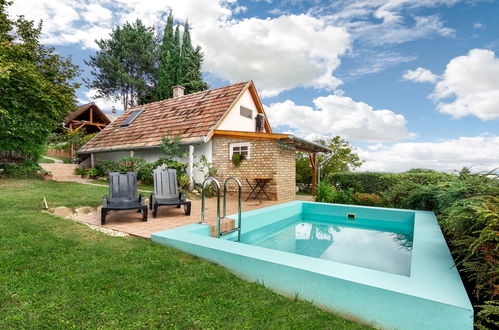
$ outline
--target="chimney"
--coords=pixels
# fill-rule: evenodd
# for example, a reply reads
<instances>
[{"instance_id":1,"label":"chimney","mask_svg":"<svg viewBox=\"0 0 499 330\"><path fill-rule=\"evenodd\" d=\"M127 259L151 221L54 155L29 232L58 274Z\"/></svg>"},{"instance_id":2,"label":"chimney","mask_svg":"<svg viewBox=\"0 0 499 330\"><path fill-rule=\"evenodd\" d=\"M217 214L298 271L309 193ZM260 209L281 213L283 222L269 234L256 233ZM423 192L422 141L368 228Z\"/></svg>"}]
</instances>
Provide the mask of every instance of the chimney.
<instances>
[{"instance_id":1,"label":"chimney","mask_svg":"<svg viewBox=\"0 0 499 330\"><path fill-rule=\"evenodd\" d=\"M173 98L177 98L183 96L184 96L184 92L185 88L179 85L175 85L174 87L173 85Z\"/></svg>"}]
</instances>

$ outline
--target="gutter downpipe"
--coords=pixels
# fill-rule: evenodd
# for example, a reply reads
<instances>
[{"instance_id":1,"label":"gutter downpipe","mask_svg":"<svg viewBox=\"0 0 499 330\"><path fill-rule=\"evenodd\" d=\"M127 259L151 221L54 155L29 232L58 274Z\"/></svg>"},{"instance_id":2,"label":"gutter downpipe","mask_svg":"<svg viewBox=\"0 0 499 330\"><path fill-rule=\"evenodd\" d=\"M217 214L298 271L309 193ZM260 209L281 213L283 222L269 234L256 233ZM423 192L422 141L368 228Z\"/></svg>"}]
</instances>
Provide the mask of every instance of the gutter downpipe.
<instances>
[{"instance_id":1,"label":"gutter downpipe","mask_svg":"<svg viewBox=\"0 0 499 330\"><path fill-rule=\"evenodd\" d=\"M321 167L331 159L334 155L332 154L327 158L322 161L318 164L317 175L317 185L321 184L320 183L320 179Z\"/></svg>"}]
</instances>

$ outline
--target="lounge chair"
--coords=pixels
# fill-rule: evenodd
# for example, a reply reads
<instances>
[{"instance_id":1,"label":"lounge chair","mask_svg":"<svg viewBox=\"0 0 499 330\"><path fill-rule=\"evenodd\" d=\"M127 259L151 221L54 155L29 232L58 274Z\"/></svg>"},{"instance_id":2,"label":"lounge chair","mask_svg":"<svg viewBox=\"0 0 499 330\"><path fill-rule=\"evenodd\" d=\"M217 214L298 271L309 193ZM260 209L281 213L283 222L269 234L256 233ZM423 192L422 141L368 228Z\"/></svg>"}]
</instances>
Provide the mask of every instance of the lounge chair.
<instances>
[{"instance_id":1,"label":"lounge chair","mask_svg":"<svg viewBox=\"0 0 499 330\"><path fill-rule=\"evenodd\" d=\"M171 206L174 205L179 208L183 205L185 215L190 215L191 209L191 202L186 200L185 194L178 192L176 169L168 169L163 167L159 167L153 170L154 186L154 193L151 194L150 199L149 207L152 211L152 214L154 218L156 217L158 208L160 206L167 205Z\"/></svg>"},{"instance_id":2,"label":"lounge chair","mask_svg":"<svg viewBox=\"0 0 499 330\"><path fill-rule=\"evenodd\" d=\"M142 212L142 220L147 222L147 215L148 211L145 202L143 194L138 195L137 188L137 174L134 172L121 173L111 172L109 175L109 199L107 195L103 195L103 203L101 213L101 224L104 225L106 221L106 216L109 211L116 211L137 209L138 213Z\"/></svg>"}]
</instances>

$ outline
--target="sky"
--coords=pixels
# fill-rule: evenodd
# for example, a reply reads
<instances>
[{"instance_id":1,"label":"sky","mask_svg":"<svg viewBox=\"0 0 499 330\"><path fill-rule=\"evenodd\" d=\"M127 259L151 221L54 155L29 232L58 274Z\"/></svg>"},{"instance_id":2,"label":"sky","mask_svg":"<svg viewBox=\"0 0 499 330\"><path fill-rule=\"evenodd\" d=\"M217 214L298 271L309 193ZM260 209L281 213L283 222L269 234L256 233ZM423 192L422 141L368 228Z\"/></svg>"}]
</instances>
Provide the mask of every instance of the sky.
<instances>
[{"instance_id":1,"label":"sky","mask_svg":"<svg viewBox=\"0 0 499 330\"><path fill-rule=\"evenodd\" d=\"M499 169L499 18L499 2L490 0L338 0L334 1L258 0L154 0L15 0L9 11L12 16L21 15L33 20L43 20L43 43L53 46L62 55L71 57L82 69L82 78L91 78L90 70L83 62L98 50L95 40L108 38L113 27L138 18L161 34L171 9L178 23L190 20L192 41L204 50L203 76L211 88L253 79L274 131L289 133L309 139L339 135L349 141L364 162L359 170L400 172L413 168L430 168L449 172L468 167L477 172ZM119 102L95 98L95 92L84 85L77 92L80 104L95 101L103 110L110 110L113 105L120 109Z\"/></svg>"}]
</instances>

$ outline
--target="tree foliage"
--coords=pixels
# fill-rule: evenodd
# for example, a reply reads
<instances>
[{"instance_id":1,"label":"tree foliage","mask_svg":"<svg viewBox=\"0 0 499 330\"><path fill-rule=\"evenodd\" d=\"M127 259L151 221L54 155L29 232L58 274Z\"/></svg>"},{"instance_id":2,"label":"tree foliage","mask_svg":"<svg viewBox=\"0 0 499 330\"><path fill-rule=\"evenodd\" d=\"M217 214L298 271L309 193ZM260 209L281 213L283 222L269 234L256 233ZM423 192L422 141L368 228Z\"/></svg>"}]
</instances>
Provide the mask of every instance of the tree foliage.
<instances>
[{"instance_id":1,"label":"tree foliage","mask_svg":"<svg viewBox=\"0 0 499 330\"><path fill-rule=\"evenodd\" d=\"M328 147L333 151L324 154L320 154L317 158L318 163L327 160L321 169L321 177L327 176L331 173L349 171L358 167L363 163L359 156L355 153L354 148L350 145L348 141L343 139L339 136L334 136L336 137L325 139L320 139L315 142ZM296 182L309 184L311 181L311 167L308 154L304 153L297 153L296 158Z\"/></svg>"},{"instance_id":2,"label":"tree foliage","mask_svg":"<svg viewBox=\"0 0 499 330\"><path fill-rule=\"evenodd\" d=\"M174 17L170 11L164 31L162 43L160 47L158 77L156 93L158 99L172 98L172 87L179 84L185 88L185 93L188 94L208 89L208 85L203 81L201 71L201 66L204 56L200 46L193 47L190 34L190 27L188 22L184 23L182 38L180 35L180 25L177 24L174 31Z\"/></svg>"},{"instance_id":3,"label":"tree foliage","mask_svg":"<svg viewBox=\"0 0 499 330\"><path fill-rule=\"evenodd\" d=\"M93 81L87 81L89 87L97 90L98 96L121 101L124 109L140 104L142 100L147 99L153 92L155 84L155 77L157 57L157 42L153 27L145 27L142 21L138 19L133 23L126 22L124 25L114 28L109 39L103 39L96 41L100 50L85 63L92 68L91 72L94 77Z\"/></svg>"},{"instance_id":4,"label":"tree foliage","mask_svg":"<svg viewBox=\"0 0 499 330\"><path fill-rule=\"evenodd\" d=\"M42 21L38 25L21 17L12 20L5 11L11 3L5 0L0 0L0 162L20 162L28 160L36 161L42 153L49 134L62 121L69 111L75 108L75 91L79 85L73 81L78 76L79 70L77 66L72 63L70 58L64 58L54 53L54 49L46 47L39 42L42 26Z\"/></svg>"},{"instance_id":5,"label":"tree foliage","mask_svg":"<svg viewBox=\"0 0 499 330\"><path fill-rule=\"evenodd\" d=\"M166 24L162 39L157 36L154 28L145 26L141 20L119 26L113 29L109 39L96 40L100 50L85 63L91 67L93 77L92 81L86 81L89 88L96 88L98 96L121 101L124 109L145 103L173 97L172 87L176 85L183 85L187 94L207 89L208 85L202 79L201 68L203 54L199 46L193 48L191 40L189 23L184 23L182 32L180 24L174 25L174 15L170 12Z\"/></svg>"}]
</instances>

